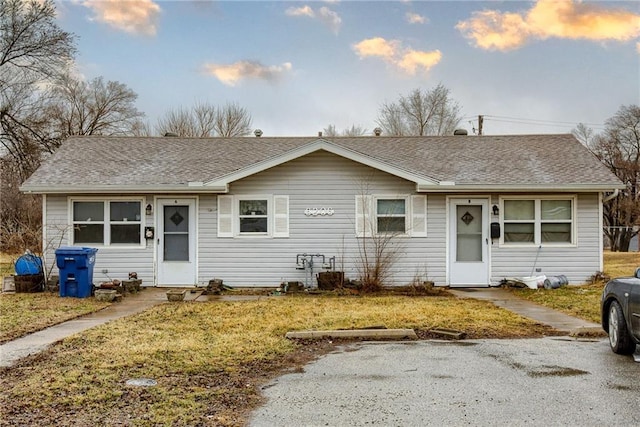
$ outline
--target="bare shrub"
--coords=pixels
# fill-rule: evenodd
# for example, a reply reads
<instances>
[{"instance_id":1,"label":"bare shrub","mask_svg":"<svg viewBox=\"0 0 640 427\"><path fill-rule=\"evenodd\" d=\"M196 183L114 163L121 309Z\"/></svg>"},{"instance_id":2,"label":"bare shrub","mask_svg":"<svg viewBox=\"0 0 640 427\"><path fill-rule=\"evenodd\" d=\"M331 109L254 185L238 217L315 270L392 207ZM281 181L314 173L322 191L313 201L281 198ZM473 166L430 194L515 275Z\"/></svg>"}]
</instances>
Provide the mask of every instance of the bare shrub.
<instances>
[{"instance_id":1,"label":"bare shrub","mask_svg":"<svg viewBox=\"0 0 640 427\"><path fill-rule=\"evenodd\" d=\"M42 202L40 196L20 193L19 188L21 181L18 165L9 158L1 158L0 163L0 245L0 251L14 254L21 253L28 249L34 252L41 252L42 232Z\"/></svg>"},{"instance_id":2,"label":"bare shrub","mask_svg":"<svg viewBox=\"0 0 640 427\"><path fill-rule=\"evenodd\" d=\"M395 230L393 212L386 212L388 216L380 218L377 214L377 206L373 206L375 201L370 192L365 178L360 186L362 190L356 204L356 223L358 254L356 261L356 265L363 292L378 292L382 290L389 279L394 265L403 248L398 240L399 235L404 234L406 230L401 231Z\"/></svg>"}]
</instances>

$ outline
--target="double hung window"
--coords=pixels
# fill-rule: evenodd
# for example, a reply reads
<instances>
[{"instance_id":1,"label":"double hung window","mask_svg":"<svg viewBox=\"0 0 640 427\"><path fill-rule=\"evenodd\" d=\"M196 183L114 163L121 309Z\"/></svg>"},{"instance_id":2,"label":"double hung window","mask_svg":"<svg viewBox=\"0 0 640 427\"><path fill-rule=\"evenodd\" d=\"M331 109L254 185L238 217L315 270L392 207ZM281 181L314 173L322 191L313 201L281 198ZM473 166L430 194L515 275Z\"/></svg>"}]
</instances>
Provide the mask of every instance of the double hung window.
<instances>
[{"instance_id":1,"label":"double hung window","mask_svg":"<svg viewBox=\"0 0 640 427\"><path fill-rule=\"evenodd\" d=\"M267 234L269 230L268 223L268 199L261 199L249 200L239 199L239 226L240 234Z\"/></svg>"},{"instance_id":2,"label":"double hung window","mask_svg":"<svg viewBox=\"0 0 640 427\"><path fill-rule=\"evenodd\" d=\"M355 231L357 237L373 237L377 235L390 235L415 238L427 236L427 195L388 196L384 195L355 195Z\"/></svg>"},{"instance_id":3,"label":"double hung window","mask_svg":"<svg viewBox=\"0 0 640 427\"><path fill-rule=\"evenodd\" d=\"M405 234L407 230L406 203L406 199L402 198L398 199L392 199L378 198L376 201L376 219L377 233L380 234L392 233L399 234Z\"/></svg>"},{"instance_id":4,"label":"double hung window","mask_svg":"<svg viewBox=\"0 0 640 427\"><path fill-rule=\"evenodd\" d=\"M217 233L218 237L231 238L247 238L251 237L262 238L289 238L289 198L285 195L218 195L218 228Z\"/></svg>"},{"instance_id":5,"label":"double hung window","mask_svg":"<svg viewBox=\"0 0 640 427\"><path fill-rule=\"evenodd\" d=\"M515 245L537 244L575 244L574 227L574 212L575 198L542 198L530 199L508 198L503 201L503 240L505 244Z\"/></svg>"},{"instance_id":6,"label":"double hung window","mask_svg":"<svg viewBox=\"0 0 640 427\"><path fill-rule=\"evenodd\" d=\"M90 200L86 201L72 201L72 224L73 228L72 239L73 244L88 244L105 246L116 245L142 245L142 200Z\"/></svg>"}]
</instances>

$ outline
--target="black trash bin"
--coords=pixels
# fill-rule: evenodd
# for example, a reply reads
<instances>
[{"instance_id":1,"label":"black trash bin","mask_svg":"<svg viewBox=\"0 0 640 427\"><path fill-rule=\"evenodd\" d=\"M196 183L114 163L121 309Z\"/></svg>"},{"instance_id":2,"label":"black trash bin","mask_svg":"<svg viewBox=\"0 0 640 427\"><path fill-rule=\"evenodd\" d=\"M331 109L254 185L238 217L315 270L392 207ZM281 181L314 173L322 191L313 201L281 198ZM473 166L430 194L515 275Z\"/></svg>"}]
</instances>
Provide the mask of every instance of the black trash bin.
<instances>
[{"instance_id":1,"label":"black trash bin","mask_svg":"<svg viewBox=\"0 0 640 427\"><path fill-rule=\"evenodd\" d=\"M92 296L93 280L93 272L97 248L81 247L60 247L55 251L56 259L56 263L59 270L59 277L60 289L59 293L61 297L71 297L84 298Z\"/></svg>"}]
</instances>

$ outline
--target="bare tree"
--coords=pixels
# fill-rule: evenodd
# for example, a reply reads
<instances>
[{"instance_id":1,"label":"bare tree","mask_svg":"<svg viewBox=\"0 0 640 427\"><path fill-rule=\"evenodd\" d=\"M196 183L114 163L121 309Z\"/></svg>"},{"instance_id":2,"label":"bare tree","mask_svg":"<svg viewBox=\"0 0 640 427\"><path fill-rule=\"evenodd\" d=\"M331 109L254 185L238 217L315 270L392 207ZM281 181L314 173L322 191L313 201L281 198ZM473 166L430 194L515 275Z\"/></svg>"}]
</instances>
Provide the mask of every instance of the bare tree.
<instances>
[{"instance_id":1,"label":"bare tree","mask_svg":"<svg viewBox=\"0 0 640 427\"><path fill-rule=\"evenodd\" d=\"M158 120L155 130L161 135L168 133L173 133L183 137L226 137L243 136L249 134L251 130L251 117L247 110L235 104L228 104L220 108L208 103L197 103L190 109L181 108L171 110Z\"/></svg>"},{"instance_id":2,"label":"bare tree","mask_svg":"<svg viewBox=\"0 0 640 427\"><path fill-rule=\"evenodd\" d=\"M199 125L196 118L191 111L183 108L169 110L164 116L158 119L155 129L159 135L164 135L169 133L184 137L206 137L211 136L211 130L207 130L203 133L199 133Z\"/></svg>"},{"instance_id":3,"label":"bare tree","mask_svg":"<svg viewBox=\"0 0 640 427\"><path fill-rule=\"evenodd\" d=\"M417 136L436 135L445 135L452 134L461 119L459 104L451 98L449 89L440 84L430 90L415 89L406 96L401 96L397 102L383 103L380 109L377 123L384 129L385 134L398 136L413 135Z\"/></svg>"},{"instance_id":4,"label":"bare tree","mask_svg":"<svg viewBox=\"0 0 640 427\"><path fill-rule=\"evenodd\" d=\"M323 129L323 135L327 137L338 137L342 136L347 137L353 137L362 136L366 134L368 130L359 125L352 124L352 126L343 130L342 132L337 131L335 125L331 124L324 128Z\"/></svg>"},{"instance_id":5,"label":"bare tree","mask_svg":"<svg viewBox=\"0 0 640 427\"><path fill-rule=\"evenodd\" d=\"M0 0L0 140L1 148L0 155L7 155L20 166L17 171L24 179L39 165L41 148L49 152L57 143L56 138L51 136L48 126L44 125L47 118L43 107L49 95L40 89L50 83L52 78L60 74L66 70L75 53L74 36L61 30L55 22L55 6L52 0L39 1L11 0Z\"/></svg>"},{"instance_id":6,"label":"bare tree","mask_svg":"<svg viewBox=\"0 0 640 427\"><path fill-rule=\"evenodd\" d=\"M64 74L57 82L52 91L53 95L49 108L55 127L63 138L72 135L131 135L139 124L139 119L145 115L134 106L138 95L123 83L112 81L105 82L101 76L88 82L74 78L68 74Z\"/></svg>"},{"instance_id":7,"label":"bare tree","mask_svg":"<svg viewBox=\"0 0 640 427\"><path fill-rule=\"evenodd\" d=\"M218 109L216 113L215 122L215 129L217 136L224 137L244 136L249 134L251 130L251 125L252 121L251 116L246 109L234 103L228 103L223 107Z\"/></svg>"},{"instance_id":8,"label":"bare tree","mask_svg":"<svg viewBox=\"0 0 640 427\"><path fill-rule=\"evenodd\" d=\"M56 23L55 3L51 0L0 0L0 150L2 189L2 201L0 205L1 239L3 243L22 240L26 246L25 236L39 236L41 228L40 198L20 193L18 187L39 165L43 157L55 151L66 136L76 135L133 133L142 114L133 106L137 95L123 84L97 78L87 83L70 77L69 70L75 53L74 36L60 29Z\"/></svg>"},{"instance_id":9,"label":"bare tree","mask_svg":"<svg viewBox=\"0 0 640 427\"><path fill-rule=\"evenodd\" d=\"M32 84L54 76L66 69L75 52L74 36L60 29L55 22L55 6L52 0L39 1L35 0L0 0L0 86L11 84Z\"/></svg>"},{"instance_id":10,"label":"bare tree","mask_svg":"<svg viewBox=\"0 0 640 427\"><path fill-rule=\"evenodd\" d=\"M640 107L636 105L622 105L614 116L607 120L604 132L600 134L594 135L592 130L579 125L574 133L627 187L616 197L604 204L604 232L610 242L612 251L628 252L631 239L639 234L640 224Z\"/></svg>"},{"instance_id":11,"label":"bare tree","mask_svg":"<svg viewBox=\"0 0 640 427\"><path fill-rule=\"evenodd\" d=\"M595 135L593 130L582 123L579 123L576 128L572 130L572 134L586 147L590 150L592 150L592 146L594 135Z\"/></svg>"}]
</instances>

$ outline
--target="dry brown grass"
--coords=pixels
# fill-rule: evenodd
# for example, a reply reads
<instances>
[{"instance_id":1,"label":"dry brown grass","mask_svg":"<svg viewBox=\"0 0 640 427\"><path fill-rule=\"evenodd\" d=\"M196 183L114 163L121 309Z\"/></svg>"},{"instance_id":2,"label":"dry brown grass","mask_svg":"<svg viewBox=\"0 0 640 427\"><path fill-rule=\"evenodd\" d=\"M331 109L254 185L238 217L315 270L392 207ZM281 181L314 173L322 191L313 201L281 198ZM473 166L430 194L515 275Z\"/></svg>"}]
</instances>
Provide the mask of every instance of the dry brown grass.
<instances>
[{"instance_id":1,"label":"dry brown grass","mask_svg":"<svg viewBox=\"0 0 640 427\"><path fill-rule=\"evenodd\" d=\"M357 328L383 324L389 328L415 328L420 330L441 327L465 331L471 338L541 336L551 330L486 302L448 297L413 297L391 296L337 297L286 296L253 301L163 304L138 315L112 322L73 337L19 368L7 372L0 385L4 389L0 405L8 408L9 420L16 422L44 422L71 414L79 425L104 422L152 425L241 425L245 411L260 400L254 381L295 354L305 350L305 344L286 340L283 335L290 330ZM158 386L141 390L125 385L127 378L156 378Z\"/></svg>"},{"instance_id":2,"label":"dry brown grass","mask_svg":"<svg viewBox=\"0 0 640 427\"><path fill-rule=\"evenodd\" d=\"M5 253L0 252L0 278L14 273L14 262L18 259L19 255L12 255Z\"/></svg>"},{"instance_id":3,"label":"dry brown grass","mask_svg":"<svg viewBox=\"0 0 640 427\"><path fill-rule=\"evenodd\" d=\"M636 268L640 266L640 252L616 252L604 251L604 273L612 278L626 276L630 276L634 274Z\"/></svg>"},{"instance_id":4,"label":"dry brown grass","mask_svg":"<svg viewBox=\"0 0 640 427\"><path fill-rule=\"evenodd\" d=\"M558 289L540 289L536 290L526 289L515 289L512 291L520 297L537 303L592 322L600 323L600 299L605 282L599 282L580 286L563 287ZM632 275L636 268L640 266L640 253L636 252L623 253L604 251L604 274L612 278Z\"/></svg>"},{"instance_id":5,"label":"dry brown grass","mask_svg":"<svg viewBox=\"0 0 640 427\"><path fill-rule=\"evenodd\" d=\"M101 303L92 298L79 299L75 298L61 298L56 294L46 293L0 293L0 343L17 338L24 335L38 331L52 325L86 314L99 310L109 305L108 303Z\"/></svg>"}]
</instances>

